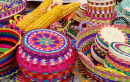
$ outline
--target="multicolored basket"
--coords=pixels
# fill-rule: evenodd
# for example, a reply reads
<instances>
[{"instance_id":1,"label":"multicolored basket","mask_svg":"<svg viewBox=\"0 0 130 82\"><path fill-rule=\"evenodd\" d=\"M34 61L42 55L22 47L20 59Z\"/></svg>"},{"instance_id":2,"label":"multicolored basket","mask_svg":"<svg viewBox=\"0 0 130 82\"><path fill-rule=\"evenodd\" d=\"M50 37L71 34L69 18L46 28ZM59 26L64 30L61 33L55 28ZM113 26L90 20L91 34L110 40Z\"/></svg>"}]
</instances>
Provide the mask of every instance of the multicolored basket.
<instances>
[{"instance_id":1,"label":"multicolored basket","mask_svg":"<svg viewBox=\"0 0 130 82\"><path fill-rule=\"evenodd\" d=\"M0 3L2 6L1 10L0 11L0 21L1 23L6 25L10 23L8 23L9 21L9 19L13 19L13 16L17 14L22 14L24 11L26 7L26 0L1 0Z\"/></svg>"},{"instance_id":2,"label":"multicolored basket","mask_svg":"<svg viewBox=\"0 0 130 82\"><path fill-rule=\"evenodd\" d=\"M68 30L66 34L71 40L76 38L77 34L78 36L78 33L82 32L80 31L84 29L88 27L83 27L84 23L85 24L88 26L92 26L90 25L96 26L92 23L87 21L83 21L81 22L80 22L79 26L69 25L69 26Z\"/></svg>"},{"instance_id":3,"label":"multicolored basket","mask_svg":"<svg viewBox=\"0 0 130 82\"><path fill-rule=\"evenodd\" d=\"M54 81L64 79L65 76L70 73L73 67L74 59L75 61L75 56L76 54L74 49L70 44L70 40L63 34L59 32L48 29L34 29L36 30L32 30L24 34L21 42L22 42L20 47L19 48L17 52L17 60L19 63L20 68L25 75L32 80L37 81L42 81L46 80L50 82L54 80ZM57 72L59 75L60 76L56 76ZM52 77L47 77L49 76L54 76Z\"/></svg>"},{"instance_id":4,"label":"multicolored basket","mask_svg":"<svg viewBox=\"0 0 130 82\"><path fill-rule=\"evenodd\" d=\"M20 72L15 75L14 76L12 80L14 82L33 82L23 74ZM60 81L61 82L73 82L74 76L71 72L64 80Z\"/></svg>"},{"instance_id":5,"label":"multicolored basket","mask_svg":"<svg viewBox=\"0 0 130 82\"><path fill-rule=\"evenodd\" d=\"M97 25L99 26L95 26L89 27L81 32L81 34L80 32L76 38L76 41L73 40L73 42L77 42L76 43L76 45L74 45L74 43L72 44L76 47L74 48L79 52L77 53L82 52L83 52L83 54L79 54L79 57L86 70L90 73L92 78L94 78L98 81L105 82L103 81L108 82L118 82L122 81L124 82L128 82L130 81L130 77L129 76L127 77L120 75L118 75L114 73L105 71L101 69L96 68L92 61L87 57L88 53L89 55L90 53L91 46L94 41L95 37L99 27L101 27L101 25ZM115 26L116 26L123 30L128 36L130 39L130 29L125 25L120 25L116 24Z\"/></svg>"},{"instance_id":6,"label":"multicolored basket","mask_svg":"<svg viewBox=\"0 0 130 82\"><path fill-rule=\"evenodd\" d=\"M0 79L2 79L6 78L10 76L12 76L17 73L18 73L19 69L18 64L15 58L11 63L11 66L7 69L2 72L0 72Z\"/></svg>"},{"instance_id":7,"label":"multicolored basket","mask_svg":"<svg viewBox=\"0 0 130 82\"><path fill-rule=\"evenodd\" d=\"M8 64L13 61L16 56L17 47L20 45L21 41L21 35L16 31L12 29L2 28L0 30L0 55L1 53L0 57L1 61L0 60L0 65L1 69L3 67L8 67Z\"/></svg>"}]
</instances>

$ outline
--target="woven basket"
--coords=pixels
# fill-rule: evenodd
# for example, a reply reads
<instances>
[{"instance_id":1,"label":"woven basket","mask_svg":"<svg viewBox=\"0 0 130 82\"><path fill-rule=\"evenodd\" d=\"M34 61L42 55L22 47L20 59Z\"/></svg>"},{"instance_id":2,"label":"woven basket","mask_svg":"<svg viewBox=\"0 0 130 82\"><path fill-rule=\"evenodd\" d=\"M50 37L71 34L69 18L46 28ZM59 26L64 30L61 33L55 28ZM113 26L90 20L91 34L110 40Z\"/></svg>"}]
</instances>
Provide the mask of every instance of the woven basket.
<instances>
[{"instance_id":1,"label":"woven basket","mask_svg":"<svg viewBox=\"0 0 130 82\"><path fill-rule=\"evenodd\" d=\"M115 73L104 71L101 69L97 69L93 63L86 55L90 54L90 52L91 46L94 41L96 34L98 30L98 28L102 25L97 26L93 27L93 26L88 28L84 30L79 34L78 35L76 38L76 44L75 46L73 42L73 44L78 52L79 53L79 52L83 52L83 54L79 54L79 56L80 59L86 70L88 70L88 71L91 75L91 77L96 79L96 80L104 82L104 81L107 82L120 82L118 81L128 82L130 81L130 77L128 75L127 77L120 75L115 74ZM123 30L128 36L130 39L130 29L125 25L120 25L116 24L115 26L116 26ZM74 43L74 40L73 41Z\"/></svg>"},{"instance_id":2,"label":"woven basket","mask_svg":"<svg viewBox=\"0 0 130 82\"><path fill-rule=\"evenodd\" d=\"M80 22L79 26L69 25L66 35L72 40L73 39L75 39L79 32L80 34L81 30L83 30L88 27L83 27L84 23L85 24L88 26L96 26L92 23L87 21L83 21L81 22Z\"/></svg>"},{"instance_id":3,"label":"woven basket","mask_svg":"<svg viewBox=\"0 0 130 82\"><path fill-rule=\"evenodd\" d=\"M24 12L26 5L26 1L18 0L1 0L0 3L1 5L5 5L3 6L2 7L0 11L0 22L3 24L7 25L9 20L9 19L13 19L13 16L17 14L22 14Z\"/></svg>"},{"instance_id":4,"label":"woven basket","mask_svg":"<svg viewBox=\"0 0 130 82\"><path fill-rule=\"evenodd\" d=\"M130 24L129 23L124 17L117 17L111 21L112 26L114 24L125 24L129 27Z\"/></svg>"},{"instance_id":5,"label":"woven basket","mask_svg":"<svg viewBox=\"0 0 130 82\"><path fill-rule=\"evenodd\" d=\"M18 46L20 45L21 41L21 37L19 33L12 29L5 28L1 28L0 31L0 55L1 53L0 57L1 61L0 62L0 67L5 67L5 66L9 64L7 63L9 63L14 60L14 59L16 55L16 51Z\"/></svg>"},{"instance_id":6,"label":"woven basket","mask_svg":"<svg viewBox=\"0 0 130 82\"><path fill-rule=\"evenodd\" d=\"M32 30L24 34L21 42L22 42L20 47L19 48L17 52L17 60L19 63L20 68L24 74L28 75L28 78L35 81L44 81L46 80L50 82L54 80L54 81L58 81L59 80L64 79L65 76L70 73L73 67L73 65L75 58L75 54L76 54L74 49L70 44L70 40L63 34L59 32L48 29L34 29L36 30ZM58 72L59 76L55 74L57 74ZM47 77L49 76L54 76L52 77ZM29 38L28 40L26 39ZM37 76L38 75L40 76Z\"/></svg>"},{"instance_id":7,"label":"woven basket","mask_svg":"<svg viewBox=\"0 0 130 82\"><path fill-rule=\"evenodd\" d=\"M12 76L17 73L18 73L19 70L17 69L19 69L18 64L15 58L14 61L11 62L11 66L7 69L2 72L0 72L0 80L6 78L10 76Z\"/></svg>"},{"instance_id":8,"label":"woven basket","mask_svg":"<svg viewBox=\"0 0 130 82\"><path fill-rule=\"evenodd\" d=\"M12 79L13 82L33 82L23 74L20 72L15 75L14 76ZM59 82L73 82L74 76L71 72L66 78Z\"/></svg>"}]
</instances>

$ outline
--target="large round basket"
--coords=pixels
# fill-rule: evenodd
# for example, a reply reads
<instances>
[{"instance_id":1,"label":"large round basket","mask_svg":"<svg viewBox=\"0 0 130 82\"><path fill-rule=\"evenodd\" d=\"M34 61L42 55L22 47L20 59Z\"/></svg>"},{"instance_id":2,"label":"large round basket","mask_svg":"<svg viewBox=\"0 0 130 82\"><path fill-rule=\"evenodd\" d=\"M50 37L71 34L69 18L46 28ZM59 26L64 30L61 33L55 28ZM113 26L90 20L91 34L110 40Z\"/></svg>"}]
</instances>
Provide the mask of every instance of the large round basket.
<instances>
[{"instance_id":1,"label":"large round basket","mask_svg":"<svg viewBox=\"0 0 130 82\"><path fill-rule=\"evenodd\" d=\"M118 75L114 73L106 71L105 71L101 69L96 68L94 64L90 59L91 58L87 57L88 54L92 54L90 53L91 51L91 46L94 41L95 37L99 27L101 27L101 25L97 25L99 26L95 26L89 27L81 32L80 32L76 38L76 45L73 44L78 52L80 54L78 54L81 61L85 69L88 71L92 78L96 79L99 82L99 81L104 82L129 82L130 80L130 76L126 76ZM130 29L125 25L121 25L117 24L114 26L116 26L123 30L128 36L130 39ZM83 53L83 54L80 53L84 52Z\"/></svg>"}]
</instances>

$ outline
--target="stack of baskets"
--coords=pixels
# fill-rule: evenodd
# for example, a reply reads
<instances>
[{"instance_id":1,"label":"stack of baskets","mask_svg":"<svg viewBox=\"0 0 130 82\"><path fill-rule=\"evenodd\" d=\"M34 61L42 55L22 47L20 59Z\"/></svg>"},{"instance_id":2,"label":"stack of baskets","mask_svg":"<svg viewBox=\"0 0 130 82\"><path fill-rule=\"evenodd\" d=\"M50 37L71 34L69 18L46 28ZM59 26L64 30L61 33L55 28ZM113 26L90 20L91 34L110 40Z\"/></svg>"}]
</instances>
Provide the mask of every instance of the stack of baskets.
<instances>
[{"instance_id":1,"label":"stack of baskets","mask_svg":"<svg viewBox=\"0 0 130 82\"><path fill-rule=\"evenodd\" d=\"M81 32L80 32L76 38L76 45L74 45L79 54L80 62L82 62L82 64L80 64L83 71L84 70L86 74L87 75L88 75L92 78L96 80L97 82L101 81L102 82L106 81L104 82L129 82L130 80L130 76L124 76L110 72L106 70L103 70L106 68L102 67L98 68L96 67L97 65L93 63L92 59L89 59L91 58L87 56L90 55L91 55L91 48L92 44L94 41L99 28L103 25L96 25L98 26L93 27L95 26L89 27ZM129 35L130 37L130 30L126 25L122 25L116 24L117 25L113 25L124 31L128 36L130 39ZM82 54L80 53L83 52Z\"/></svg>"},{"instance_id":2,"label":"stack of baskets","mask_svg":"<svg viewBox=\"0 0 130 82\"><path fill-rule=\"evenodd\" d=\"M28 32L23 35L22 40L21 46L19 48L17 52L17 60L19 64L20 69L25 76L34 81L35 81L44 82L42 81L52 82L59 81L67 77L71 72L75 64L75 54L76 54L74 49L70 44L70 40L63 34L56 31L51 30L47 29L36 29Z\"/></svg>"}]
</instances>

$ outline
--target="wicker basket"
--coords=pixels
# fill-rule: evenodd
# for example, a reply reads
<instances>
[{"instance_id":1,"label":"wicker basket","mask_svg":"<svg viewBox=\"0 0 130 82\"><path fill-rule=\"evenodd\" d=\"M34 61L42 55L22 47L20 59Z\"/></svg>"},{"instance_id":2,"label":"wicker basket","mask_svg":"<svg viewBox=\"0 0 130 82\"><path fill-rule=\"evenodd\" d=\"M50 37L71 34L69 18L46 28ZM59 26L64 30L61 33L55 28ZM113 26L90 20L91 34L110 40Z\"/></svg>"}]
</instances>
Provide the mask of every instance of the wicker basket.
<instances>
[{"instance_id":1,"label":"wicker basket","mask_svg":"<svg viewBox=\"0 0 130 82\"><path fill-rule=\"evenodd\" d=\"M74 66L75 54L76 54L74 49L70 44L70 40L63 34L59 32L48 29L34 29L36 30L32 30L24 34L21 42L22 42L20 47L19 48L17 52L17 61L19 62L19 66L22 71L24 74L25 75L32 80L37 81L50 81L48 82L54 81L58 81L65 78L72 70L72 69ZM29 38L28 40L26 39Z\"/></svg>"},{"instance_id":2,"label":"wicker basket","mask_svg":"<svg viewBox=\"0 0 130 82\"><path fill-rule=\"evenodd\" d=\"M10 23L8 23L9 21L9 19L13 19L13 16L17 14L21 14L25 11L26 5L26 0L22 1L23 0L1 0L0 3L1 5L5 5L3 6L2 7L0 11L0 21L1 23L6 25Z\"/></svg>"},{"instance_id":3,"label":"wicker basket","mask_svg":"<svg viewBox=\"0 0 130 82\"><path fill-rule=\"evenodd\" d=\"M76 38L76 44L75 46L73 42L73 44L78 52L78 53L81 52L83 52L83 54L80 53L79 56L79 57L81 61L84 66L85 69L90 73L91 77L97 80L97 81L108 82L120 82L118 81L125 82L129 82L130 80L130 76L125 77L125 76L115 74L115 73L105 71L101 69L97 69L93 63L87 56L89 53L90 55L90 52L91 46L94 41L96 34L98 30L98 28L102 25L99 25L94 27L92 26L93 27L88 27L88 28L84 30L79 34L78 35ZM115 26L116 26L123 30L128 36L130 39L130 29L125 25L120 25L116 24ZM73 41L74 43L74 40Z\"/></svg>"}]
</instances>

